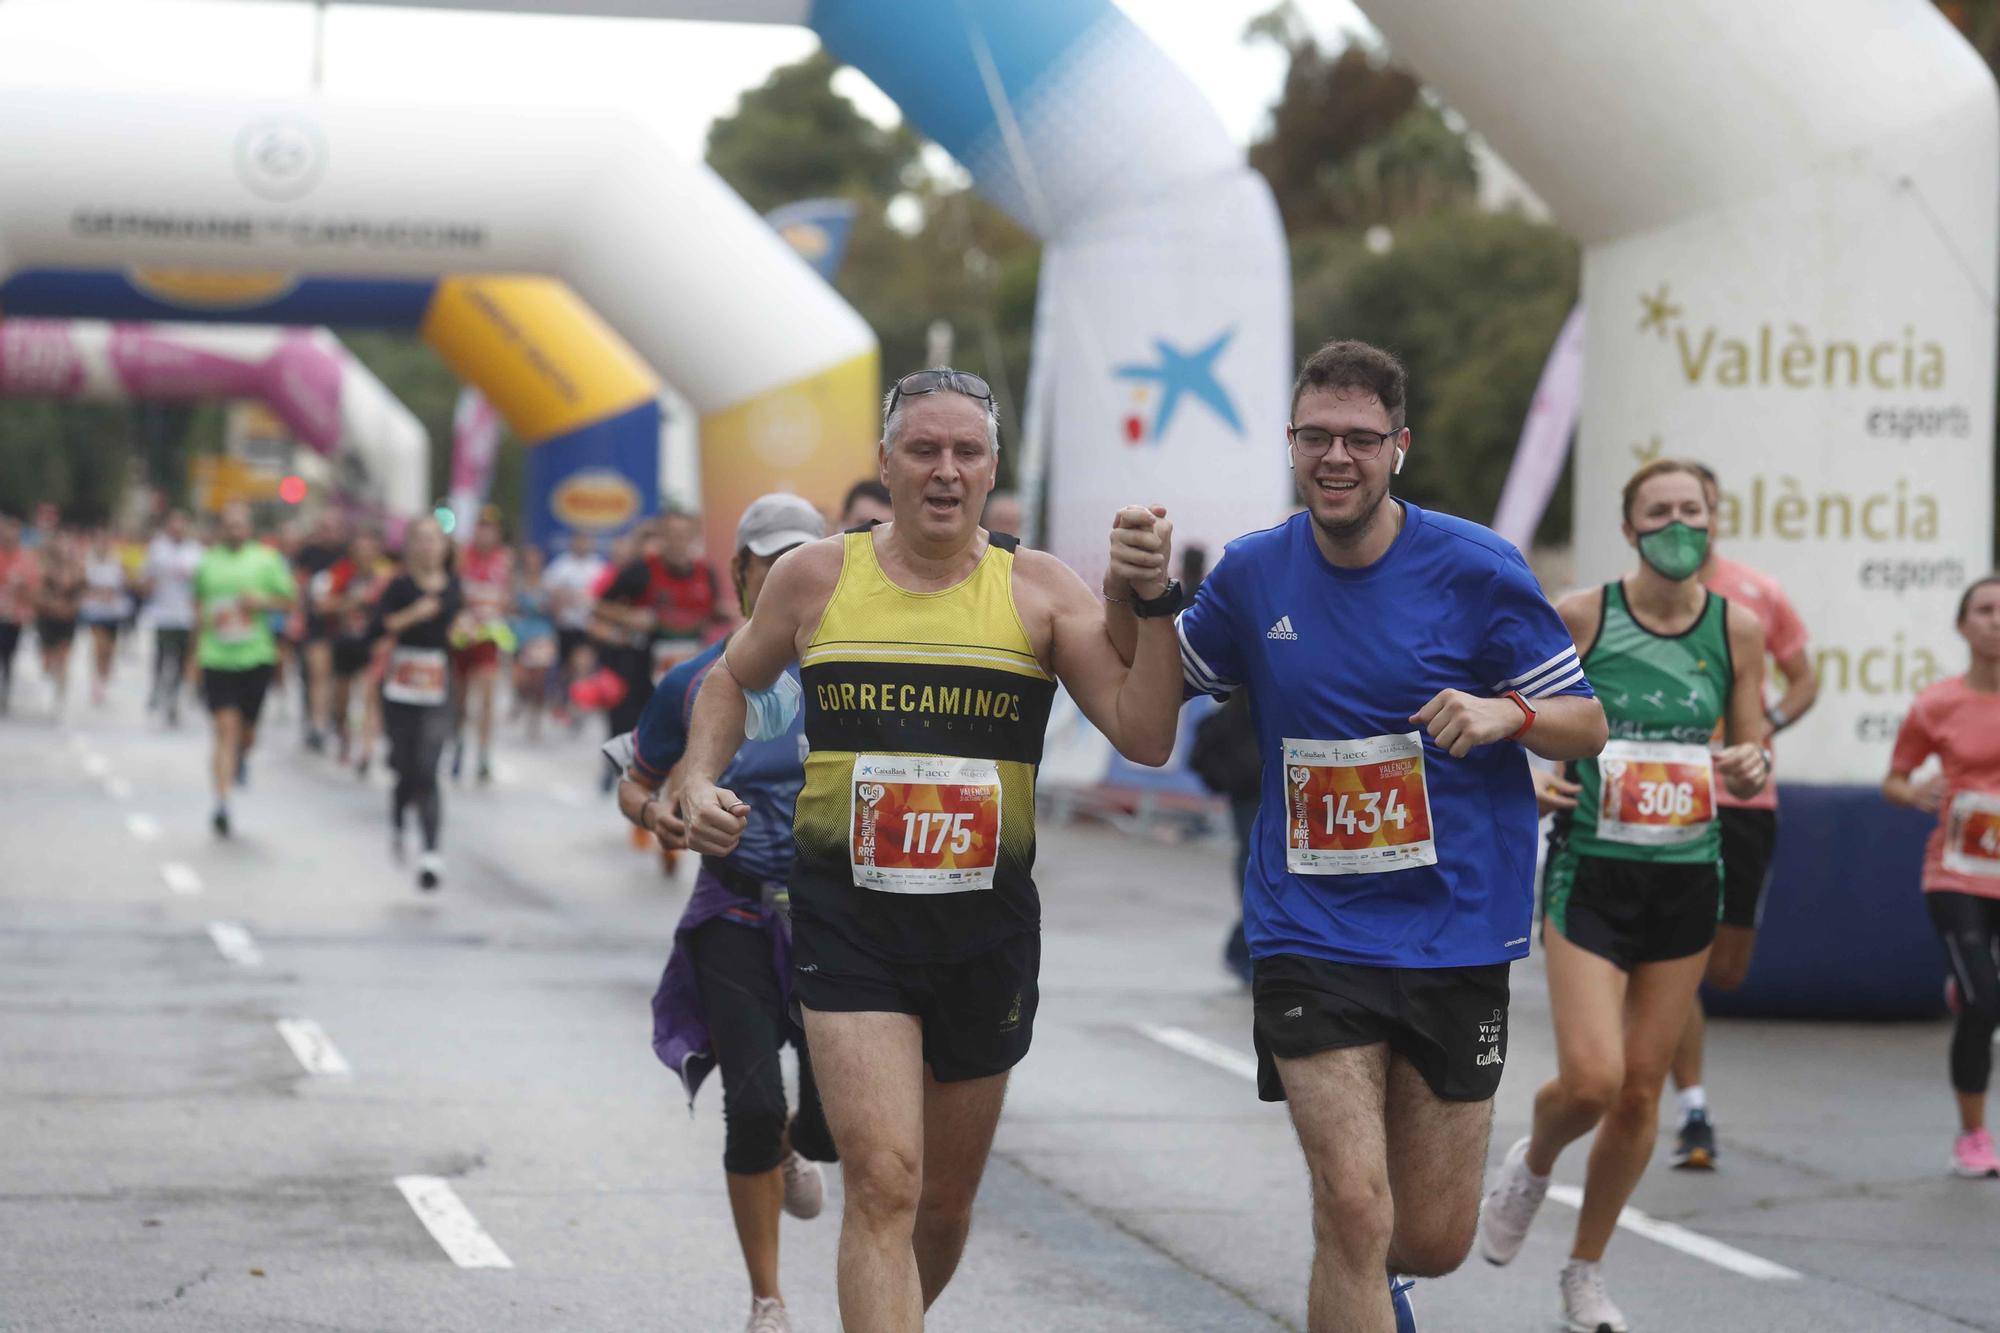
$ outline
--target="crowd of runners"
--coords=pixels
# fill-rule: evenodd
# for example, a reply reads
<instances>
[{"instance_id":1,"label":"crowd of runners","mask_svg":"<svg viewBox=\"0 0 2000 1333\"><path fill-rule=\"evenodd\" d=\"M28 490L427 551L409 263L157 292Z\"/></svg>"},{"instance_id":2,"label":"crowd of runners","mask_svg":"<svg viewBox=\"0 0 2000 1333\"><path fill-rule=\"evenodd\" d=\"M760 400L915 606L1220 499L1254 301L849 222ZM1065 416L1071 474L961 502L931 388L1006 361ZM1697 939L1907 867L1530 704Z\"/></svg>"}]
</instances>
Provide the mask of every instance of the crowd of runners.
<instances>
[{"instance_id":1,"label":"crowd of runners","mask_svg":"<svg viewBox=\"0 0 2000 1333\"><path fill-rule=\"evenodd\" d=\"M1517 1257L1562 1151L1594 1131L1574 1238L1556 1284L1564 1324L1579 1333L1625 1333L1602 1268L1617 1218L1652 1159L1668 1077L1679 1089L1673 1167L1712 1172L1723 1161L1703 1072L1700 990L1743 983L1779 834L1774 739L1815 702L1805 627L1775 582L1714 549L1718 478L1692 461L1649 461L1614 498L1633 560L1618 579L1550 601L1518 551L1486 529L1393 495L1409 449L1404 368L1379 348L1336 341L1304 362L1284 443L1300 506L1284 523L1236 539L1196 590L1174 580L1170 482L1109 518L1102 588L1017 539L1018 507L996 493L1001 423L986 381L949 368L904 375L884 401L879 478L856 485L837 515L773 493L738 515L733 550L702 560L695 516L669 512L603 553L581 535L555 553L509 544L489 513L461 545L429 517L385 541L328 514L293 541L262 542L239 505L202 537L176 513L135 557L108 537L0 519L0 692L29 625L51 680L39 707L62 710L68 646L86 626L99 695L134 616L153 633L151 707L171 727L195 681L213 716L214 831L227 837L268 692L293 690L303 745L364 774L386 741L396 855L415 816L420 888L442 883L440 775L491 782L496 726L511 715L528 736L602 713L617 808L641 836L702 858L654 1002L653 1049L693 1095L720 1072L728 1200L751 1286L750 1333L789 1330L778 1266L779 1215L820 1212L826 1162L842 1164L839 1311L849 1330L916 1331L959 1265L1011 1068L1029 1052L1039 996L1036 773L1058 687L1127 759L1166 763L1185 698L1243 696L1262 760L1260 788L1240 802L1242 919L1260 1097L1287 1103L1312 1187L1312 1332L1414 1330L1413 1280ZM1971 665L1918 695L1895 745L1884 797L1939 816L1917 881L1951 962L1955 1174L2000 1178L1984 1116L2000 981L2000 575L1968 587L1956 615ZM1539 938L1548 974L1557 1076L1536 1092L1532 1127L1486 1183L1491 1110L1509 1046L1509 969ZM797 1093L788 1101L779 1052L798 1050Z\"/></svg>"}]
</instances>

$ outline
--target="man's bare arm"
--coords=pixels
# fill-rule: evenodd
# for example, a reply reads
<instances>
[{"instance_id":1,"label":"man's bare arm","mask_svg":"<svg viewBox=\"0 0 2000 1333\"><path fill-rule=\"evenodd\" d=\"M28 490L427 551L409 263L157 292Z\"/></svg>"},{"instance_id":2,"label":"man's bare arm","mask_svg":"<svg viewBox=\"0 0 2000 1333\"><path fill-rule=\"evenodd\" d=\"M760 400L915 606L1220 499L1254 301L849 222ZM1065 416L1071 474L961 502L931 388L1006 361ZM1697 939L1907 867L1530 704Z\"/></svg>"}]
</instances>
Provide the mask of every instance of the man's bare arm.
<instances>
[{"instance_id":1,"label":"man's bare arm","mask_svg":"<svg viewBox=\"0 0 2000 1333\"><path fill-rule=\"evenodd\" d=\"M745 691L769 688L796 657L806 618L822 609L838 576L842 556L839 541L821 541L797 549L780 558L768 576L751 617L704 680L691 717L683 760L680 805L692 849L710 855L724 855L735 848L750 810L733 794L715 785L742 743L747 706Z\"/></svg>"}]
</instances>

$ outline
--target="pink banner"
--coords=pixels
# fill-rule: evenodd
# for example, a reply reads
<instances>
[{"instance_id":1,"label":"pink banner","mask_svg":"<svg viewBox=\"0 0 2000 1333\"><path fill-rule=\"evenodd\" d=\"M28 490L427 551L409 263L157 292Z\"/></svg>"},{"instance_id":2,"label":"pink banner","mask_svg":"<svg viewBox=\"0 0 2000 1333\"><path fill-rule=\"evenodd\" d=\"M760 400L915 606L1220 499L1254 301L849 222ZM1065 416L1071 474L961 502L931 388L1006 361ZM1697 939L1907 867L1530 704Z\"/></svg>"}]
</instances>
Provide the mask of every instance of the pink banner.
<instances>
[{"instance_id":1,"label":"pink banner","mask_svg":"<svg viewBox=\"0 0 2000 1333\"><path fill-rule=\"evenodd\" d=\"M69 398L90 397L183 400L212 398L261 400L305 444L326 456L334 453L341 439L342 353L330 339L305 332L286 332L268 354L257 358L233 350L227 341L203 346L201 333L140 323L106 324L40 319L0 320L0 395ZM253 340L247 346L269 346ZM237 336L235 347L247 345Z\"/></svg>"},{"instance_id":2,"label":"pink banner","mask_svg":"<svg viewBox=\"0 0 2000 1333\"><path fill-rule=\"evenodd\" d=\"M72 397L81 391L86 378L82 356L70 334L67 321L23 318L0 322L0 393L12 396L41 396Z\"/></svg>"},{"instance_id":3,"label":"pink banner","mask_svg":"<svg viewBox=\"0 0 2000 1333\"><path fill-rule=\"evenodd\" d=\"M1561 329L1544 368L1496 512L1493 528L1524 551L1530 544L1549 503L1567 457L1580 409L1584 368L1584 310L1580 303L1570 314Z\"/></svg>"},{"instance_id":4,"label":"pink banner","mask_svg":"<svg viewBox=\"0 0 2000 1333\"><path fill-rule=\"evenodd\" d=\"M478 390L467 386L461 392L454 413L450 505L456 520L455 531L461 543L470 541L478 509L484 503L489 491L502 422L497 411Z\"/></svg>"}]
</instances>

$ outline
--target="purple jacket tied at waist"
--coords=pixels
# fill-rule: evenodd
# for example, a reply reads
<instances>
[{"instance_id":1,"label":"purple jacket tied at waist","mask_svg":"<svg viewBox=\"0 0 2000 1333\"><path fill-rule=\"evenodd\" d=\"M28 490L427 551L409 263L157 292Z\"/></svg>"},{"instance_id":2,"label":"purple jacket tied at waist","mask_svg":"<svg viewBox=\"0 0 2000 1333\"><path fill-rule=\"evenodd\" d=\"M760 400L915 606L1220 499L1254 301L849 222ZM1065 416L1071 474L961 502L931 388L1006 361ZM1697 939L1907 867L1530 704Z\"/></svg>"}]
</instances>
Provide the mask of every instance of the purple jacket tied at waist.
<instances>
[{"instance_id":1,"label":"purple jacket tied at waist","mask_svg":"<svg viewBox=\"0 0 2000 1333\"><path fill-rule=\"evenodd\" d=\"M755 900L730 889L705 863L697 875L694 889L676 929L673 949L652 1000L654 1052L661 1062L678 1074L685 1085L691 1107L699 1086L716 1063L690 948L692 933L709 922L725 915L765 933L770 945L772 965L788 1010L791 1002L790 921L779 905L780 896L768 893Z\"/></svg>"}]
</instances>

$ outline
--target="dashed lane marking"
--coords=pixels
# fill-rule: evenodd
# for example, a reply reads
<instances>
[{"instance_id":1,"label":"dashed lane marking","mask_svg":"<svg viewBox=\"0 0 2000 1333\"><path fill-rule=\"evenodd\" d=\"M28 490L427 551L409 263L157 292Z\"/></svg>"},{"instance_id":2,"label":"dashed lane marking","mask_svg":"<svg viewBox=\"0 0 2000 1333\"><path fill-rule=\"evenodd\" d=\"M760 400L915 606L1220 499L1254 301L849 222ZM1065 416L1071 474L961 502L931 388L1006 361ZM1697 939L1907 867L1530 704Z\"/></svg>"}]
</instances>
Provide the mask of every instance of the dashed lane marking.
<instances>
[{"instance_id":1,"label":"dashed lane marking","mask_svg":"<svg viewBox=\"0 0 2000 1333\"><path fill-rule=\"evenodd\" d=\"M352 1068L317 1021L306 1018L277 1019L276 1028L297 1059L308 1072L318 1076L336 1077L351 1075Z\"/></svg>"},{"instance_id":2,"label":"dashed lane marking","mask_svg":"<svg viewBox=\"0 0 2000 1333\"><path fill-rule=\"evenodd\" d=\"M223 957L232 963L247 967L261 966L263 959L260 949L247 929L239 923L218 920L208 923L208 934Z\"/></svg>"},{"instance_id":3,"label":"dashed lane marking","mask_svg":"<svg viewBox=\"0 0 2000 1333\"><path fill-rule=\"evenodd\" d=\"M456 1265L462 1268L512 1269L513 1263L465 1206L447 1181L436 1176L408 1175L395 1178L396 1185L430 1234Z\"/></svg>"},{"instance_id":4,"label":"dashed lane marking","mask_svg":"<svg viewBox=\"0 0 2000 1333\"><path fill-rule=\"evenodd\" d=\"M135 812L126 817L126 826L131 834L142 841L152 841L159 837L161 829L157 821L149 815Z\"/></svg>"},{"instance_id":5,"label":"dashed lane marking","mask_svg":"<svg viewBox=\"0 0 2000 1333\"><path fill-rule=\"evenodd\" d=\"M194 896L202 893L203 885L199 876L188 864L177 862L166 862L161 867L162 876L173 893L183 896Z\"/></svg>"}]
</instances>

